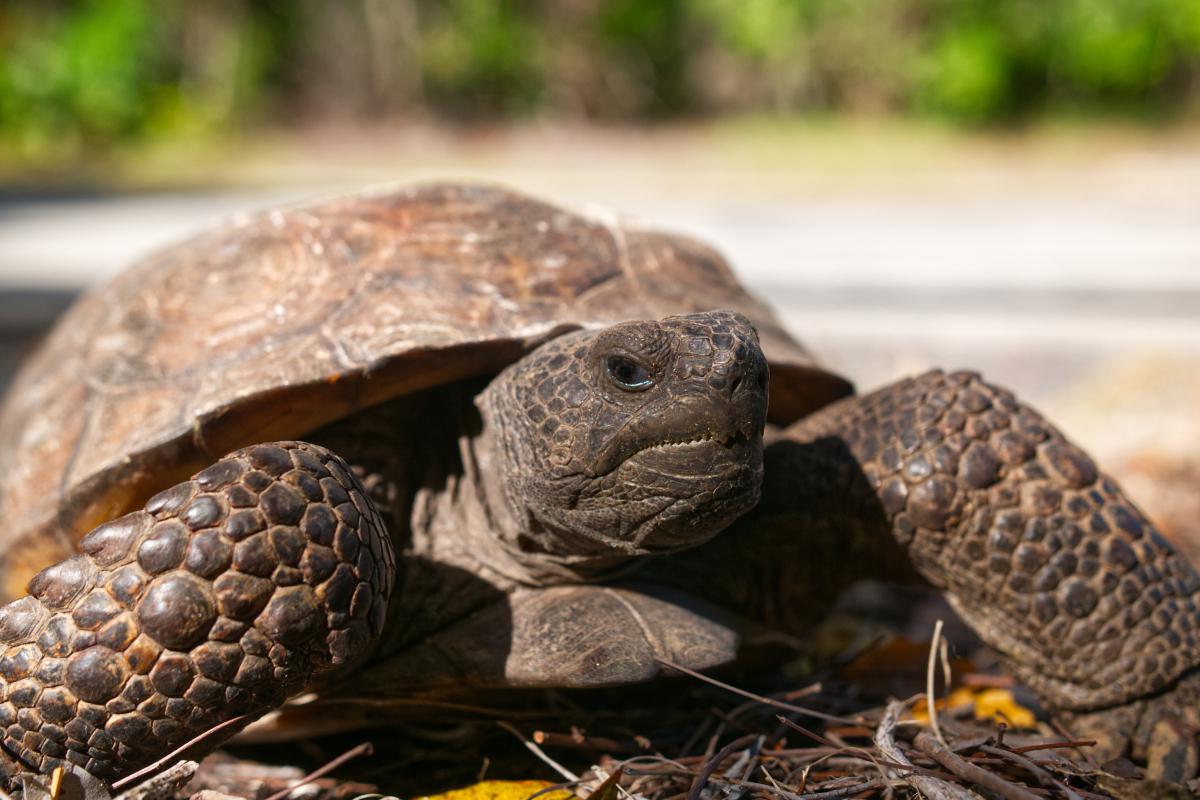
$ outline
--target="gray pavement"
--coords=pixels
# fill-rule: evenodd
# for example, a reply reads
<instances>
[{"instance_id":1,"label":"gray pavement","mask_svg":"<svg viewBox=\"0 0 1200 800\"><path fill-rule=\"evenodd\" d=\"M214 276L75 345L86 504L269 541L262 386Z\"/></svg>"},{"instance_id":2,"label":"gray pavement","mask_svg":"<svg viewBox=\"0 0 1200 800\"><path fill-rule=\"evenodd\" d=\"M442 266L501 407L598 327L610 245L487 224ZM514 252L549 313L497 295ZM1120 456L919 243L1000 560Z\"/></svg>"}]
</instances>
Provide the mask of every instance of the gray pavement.
<instances>
[{"instance_id":1,"label":"gray pavement","mask_svg":"<svg viewBox=\"0 0 1200 800\"><path fill-rule=\"evenodd\" d=\"M777 306L791 328L866 387L927 364L976 364L1044 399L1097 365L1151 349L1192 359L1200 354L1200 204L1176 203L1174 193L1143 194L1135 205L1122 195L1034 197L1020 195L905 198L771 198L705 196L695 199L604 190L604 199L627 214L701 237L725 251L749 286ZM72 291L97 283L150 250L246 211L327 193L328 186L307 186L240 192L89 197L0 206L0 291L24 288ZM585 188L550 195L569 204L590 208Z\"/></svg>"}]
</instances>

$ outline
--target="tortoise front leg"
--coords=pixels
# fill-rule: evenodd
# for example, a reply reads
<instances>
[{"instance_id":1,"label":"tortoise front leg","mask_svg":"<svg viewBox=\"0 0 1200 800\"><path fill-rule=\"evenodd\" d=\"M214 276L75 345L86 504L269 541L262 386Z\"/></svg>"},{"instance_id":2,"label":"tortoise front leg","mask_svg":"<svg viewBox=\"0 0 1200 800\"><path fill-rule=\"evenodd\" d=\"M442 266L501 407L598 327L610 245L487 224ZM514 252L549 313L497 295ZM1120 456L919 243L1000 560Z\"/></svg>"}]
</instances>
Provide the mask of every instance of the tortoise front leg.
<instances>
[{"instance_id":1,"label":"tortoise front leg","mask_svg":"<svg viewBox=\"0 0 1200 800\"><path fill-rule=\"evenodd\" d=\"M341 458L319 447L297 441L250 447L231 454L187 481L152 497L144 508L96 528L80 543L83 553L40 572L30 583L28 595L0 609L0 767L9 779L19 771L44 772L65 761L110 780L131 772L229 719L271 710L323 672L360 657L380 633L395 574L392 545L374 507ZM214 749L228 734L203 741L205 749Z\"/></svg>"},{"instance_id":2,"label":"tortoise front leg","mask_svg":"<svg viewBox=\"0 0 1200 800\"><path fill-rule=\"evenodd\" d=\"M945 593L951 604L988 644L1006 656L1014 672L1053 710L1104 738L1113 756L1130 744L1155 775L1178 780L1196 772L1200 645L1200 578L1091 459L1031 409L974 374L932 372L860 398L847 399L793 425L771 448L761 519L797 513L800 508L852 507L861 527L880 524L906 552L917 572Z\"/></svg>"}]
</instances>

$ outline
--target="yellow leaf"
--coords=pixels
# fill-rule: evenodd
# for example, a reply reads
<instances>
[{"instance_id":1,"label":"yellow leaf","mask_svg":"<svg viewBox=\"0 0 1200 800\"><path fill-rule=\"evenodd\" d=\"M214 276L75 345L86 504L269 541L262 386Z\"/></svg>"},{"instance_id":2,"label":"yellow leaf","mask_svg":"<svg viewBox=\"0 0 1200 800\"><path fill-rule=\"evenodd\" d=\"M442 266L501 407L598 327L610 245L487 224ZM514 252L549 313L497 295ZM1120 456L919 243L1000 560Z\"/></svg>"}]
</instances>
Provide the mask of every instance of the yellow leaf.
<instances>
[{"instance_id":1,"label":"yellow leaf","mask_svg":"<svg viewBox=\"0 0 1200 800\"><path fill-rule=\"evenodd\" d=\"M1036 718L1032 711L1018 704L1010 690L997 688L972 689L964 687L956 690L946 697L938 699L935 703L936 708L940 711L961 709L968 706L974 706L974 717L978 720L991 720L1005 723L1012 727L1021 728L1032 728L1036 726ZM928 722L929 716L926 701L923 697L915 703L911 712L915 721Z\"/></svg>"},{"instance_id":2,"label":"yellow leaf","mask_svg":"<svg viewBox=\"0 0 1200 800\"><path fill-rule=\"evenodd\" d=\"M535 780L519 781L497 781L485 781L463 788L435 795L418 798L418 800L525 800L532 795L552 785L548 782ZM571 800L575 795L565 790L559 789L539 795L538 800Z\"/></svg>"},{"instance_id":3,"label":"yellow leaf","mask_svg":"<svg viewBox=\"0 0 1200 800\"><path fill-rule=\"evenodd\" d=\"M1036 724L1036 718L1032 711L1018 704L1010 690L997 688L989 688L979 691L975 699L975 715L977 719L985 719L989 718L999 721L1003 721L1013 727L1022 728L1034 728Z\"/></svg>"},{"instance_id":4,"label":"yellow leaf","mask_svg":"<svg viewBox=\"0 0 1200 800\"><path fill-rule=\"evenodd\" d=\"M973 704L976 699L971 689L963 687L954 691L949 695L936 700L935 706L938 712L963 708ZM930 720L925 696L921 697L915 704L912 710L913 718L924 723Z\"/></svg>"}]
</instances>

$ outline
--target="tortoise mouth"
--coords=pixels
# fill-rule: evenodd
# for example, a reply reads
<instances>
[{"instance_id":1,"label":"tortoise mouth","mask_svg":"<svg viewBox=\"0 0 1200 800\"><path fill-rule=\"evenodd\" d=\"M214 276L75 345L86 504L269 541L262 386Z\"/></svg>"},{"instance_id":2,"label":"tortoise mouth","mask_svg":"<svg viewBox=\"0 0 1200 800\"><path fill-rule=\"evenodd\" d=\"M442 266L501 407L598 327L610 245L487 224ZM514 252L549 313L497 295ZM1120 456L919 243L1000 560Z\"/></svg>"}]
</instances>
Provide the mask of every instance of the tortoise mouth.
<instances>
[{"instance_id":1,"label":"tortoise mouth","mask_svg":"<svg viewBox=\"0 0 1200 800\"><path fill-rule=\"evenodd\" d=\"M675 466L683 471L677 475L704 472L744 460L748 450L754 449L755 442L761 442L764 426L764 415L759 408L737 409L731 414L728 408L696 409L691 415L684 405L667 410L663 416L648 415L629 426L624 435L614 436L598 453L589 472L592 478L611 474L623 467L665 459L676 462ZM630 435L639 432L642 436Z\"/></svg>"},{"instance_id":2,"label":"tortoise mouth","mask_svg":"<svg viewBox=\"0 0 1200 800\"><path fill-rule=\"evenodd\" d=\"M650 484L663 488L677 487L683 491L669 492L680 498L703 490L705 484L729 481L732 475L747 470L761 475L762 441L761 432L735 430L721 431L708 428L698 432L680 433L640 445L617 463L613 471L626 480L632 479L645 485L648 478Z\"/></svg>"},{"instance_id":3,"label":"tortoise mouth","mask_svg":"<svg viewBox=\"0 0 1200 800\"><path fill-rule=\"evenodd\" d=\"M748 436L739 433L724 438L694 437L683 441L663 442L644 447L622 464L621 477L626 484L639 487L636 499L649 495L669 499L631 532L628 541L634 552L651 554L675 552L702 544L755 505L760 495L763 472L763 450L761 436Z\"/></svg>"},{"instance_id":4,"label":"tortoise mouth","mask_svg":"<svg viewBox=\"0 0 1200 800\"><path fill-rule=\"evenodd\" d=\"M693 486L699 481L707 483L707 478L726 481L731 473L746 468L754 469L756 464L761 468L761 435L736 431L723 433L711 430L699 433L683 434L644 444L629 454L617 464L615 470L648 470L662 476L667 484L682 480Z\"/></svg>"},{"instance_id":5,"label":"tortoise mouth","mask_svg":"<svg viewBox=\"0 0 1200 800\"><path fill-rule=\"evenodd\" d=\"M670 437L644 445L627 456L626 461L648 451L659 449L678 448L693 445L705 445L713 443L727 447L732 449L740 445L747 445L751 437L740 432L722 433L710 430L704 432L676 437Z\"/></svg>"}]
</instances>

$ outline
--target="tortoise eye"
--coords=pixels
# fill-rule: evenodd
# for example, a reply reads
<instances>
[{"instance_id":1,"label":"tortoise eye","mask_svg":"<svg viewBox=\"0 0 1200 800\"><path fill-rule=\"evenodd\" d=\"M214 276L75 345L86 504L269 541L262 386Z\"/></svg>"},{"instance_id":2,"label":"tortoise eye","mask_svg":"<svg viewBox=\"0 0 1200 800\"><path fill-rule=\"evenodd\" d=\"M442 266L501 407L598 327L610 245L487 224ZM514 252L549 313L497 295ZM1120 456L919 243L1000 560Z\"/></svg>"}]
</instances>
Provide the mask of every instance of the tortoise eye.
<instances>
[{"instance_id":1,"label":"tortoise eye","mask_svg":"<svg viewBox=\"0 0 1200 800\"><path fill-rule=\"evenodd\" d=\"M622 389L629 391L643 391L651 387L654 383L653 378L649 370L627 357L617 355L608 357L605 362L606 371L611 380Z\"/></svg>"}]
</instances>

